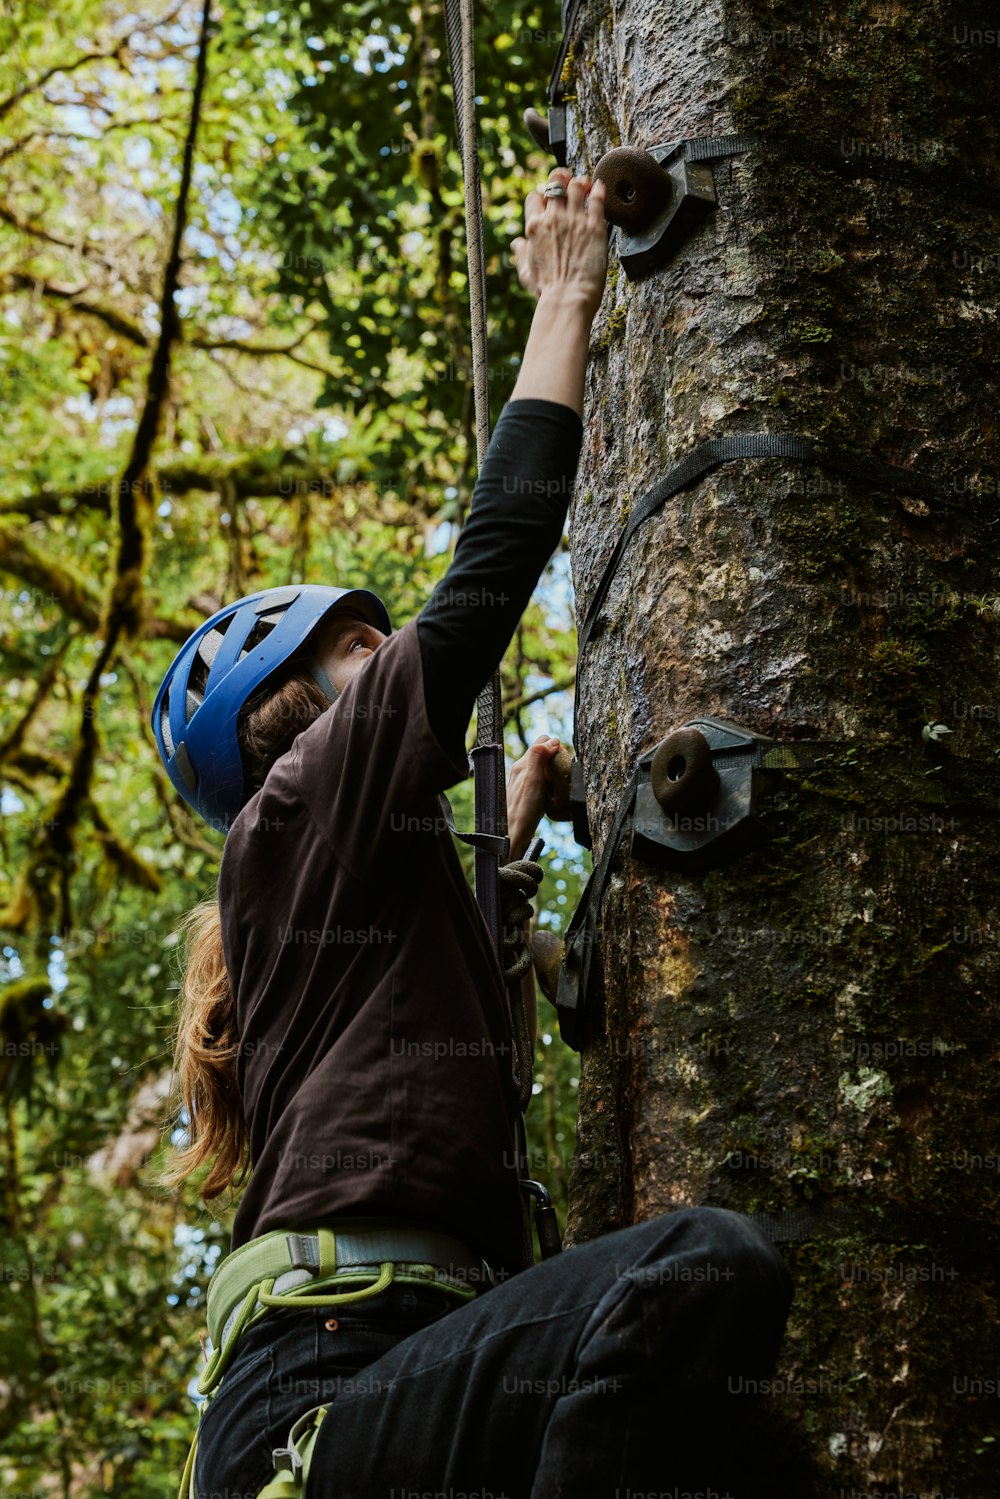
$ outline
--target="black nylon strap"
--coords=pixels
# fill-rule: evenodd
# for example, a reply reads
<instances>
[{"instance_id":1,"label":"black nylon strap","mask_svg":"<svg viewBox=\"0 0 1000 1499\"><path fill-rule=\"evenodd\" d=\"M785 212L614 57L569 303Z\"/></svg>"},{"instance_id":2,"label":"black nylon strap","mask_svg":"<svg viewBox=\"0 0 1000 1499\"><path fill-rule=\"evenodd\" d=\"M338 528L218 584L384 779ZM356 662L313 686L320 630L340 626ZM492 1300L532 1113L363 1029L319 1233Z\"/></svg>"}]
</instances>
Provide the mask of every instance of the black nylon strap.
<instances>
[{"instance_id":1,"label":"black nylon strap","mask_svg":"<svg viewBox=\"0 0 1000 1499\"><path fill-rule=\"evenodd\" d=\"M938 491L934 483L925 477L849 450L830 447L792 434L770 433L766 434L741 434L707 440L692 449L635 504L606 565L592 597L579 635L578 656L582 657L624 551L637 529L669 499L728 460L764 457L788 458L833 469L879 486L891 493L912 495L922 499L936 498Z\"/></svg>"},{"instance_id":2,"label":"black nylon strap","mask_svg":"<svg viewBox=\"0 0 1000 1499\"><path fill-rule=\"evenodd\" d=\"M463 832L457 829L449 799L445 793L440 793L440 800L447 826L454 836L478 850L485 850L503 860L509 855L509 836L500 837L482 832Z\"/></svg>"},{"instance_id":3,"label":"black nylon strap","mask_svg":"<svg viewBox=\"0 0 1000 1499\"><path fill-rule=\"evenodd\" d=\"M805 161L826 167L849 179L861 178L891 182L933 191L945 192L964 201L995 210L1000 199L997 188L968 177L960 176L939 162L920 167L911 161L878 156L870 158L861 153L866 143L859 140L856 150L843 142L832 145L803 137L731 136L686 138L682 141L685 160L710 162L758 151L780 160Z\"/></svg>"},{"instance_id":4,"label":"black nylon strap","mask_svg":"<svg viewBox=\"0 0 1000 1499\"><path fill-rule=\"evenodd\" d=\"M564 0L562 8L562 17L563 33L560 46L550 79L548 91L550 103L556 106L561 100L560 81L564 65L575 34L580 11L583 5L583 0L569 0L569 4Z\"/></svg>"},{"instance_id":5,"label":"black nylon strap","mask_svg":"<svg viewBox=\"0 0 1000 1499\"><path fill-rule=\"evenodd\" d=\"M564 965L580 969L579 993L581 1010L588 991L594 939L593 930L612 864L620 849L628 818L632 810L640 773L636 768L622 793L616 813L599 857L566 931ZM568 990L560 979L560 992L557 998L557 1005L561 1004L560 1020L565 1012Z\"/></svg>"},{"instance_id":6,"label":"black nylon strap","mask_svg":"<svg viewBox=\"0 0 1000 1499\"><path fill-rule=\"evenodd\" d=\"M745 1215L775 1244L859 1236L871 1242L911 1247L926 1247L962 1258L969 1257L994 1261L1000 1257L1000 1229L996 1225L870 1205L842 1206L817 1204L777 1213L757 1213Z\"/></svg>"}]
</instances>

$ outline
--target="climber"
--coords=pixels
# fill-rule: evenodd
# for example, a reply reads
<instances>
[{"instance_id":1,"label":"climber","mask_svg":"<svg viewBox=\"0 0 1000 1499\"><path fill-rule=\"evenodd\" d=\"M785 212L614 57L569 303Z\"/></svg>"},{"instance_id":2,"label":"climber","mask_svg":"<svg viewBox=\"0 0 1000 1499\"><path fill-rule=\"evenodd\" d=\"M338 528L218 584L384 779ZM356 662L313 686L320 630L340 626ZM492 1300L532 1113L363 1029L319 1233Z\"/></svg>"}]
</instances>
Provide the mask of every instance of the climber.
<instances>
[{"instance_id":1,"label":"climber","mask_svg":"<svg viewBox=\"0 0 1000 1499\"><path fill-rule=\"evenodd\" d=\"M394 633L383 603L371 591L306 585L265 590L219 611L180 650L153 703L153 733L175 788L225 836L217 898L192 912L175 1062L190 1123L174 1181L211 1162L201 1193L209 1198L250 1176L235 1216L231 1249L208 1288L212 1357L199 1385L209 1395L181 1492L202 1499L306 1493L317 1499L394 1499L407 1491L611 1499L621 1485L744 1489L749 1404L726 1385L768 1375L782 1335L791 1287L781 1259L747 1219L720 1209L684 1209L620 1230L532 1266L522 1250L520 1189L510 1147L517 1106L505 988L495 954L440 810L439 794L468 775L465 735L477 694L497 667L562 532L580 449L589 332L606 284L607 240L602 187L559 167L525 203L525 234L512 243L519 279L537 298L523 362L478 477L471 510L444 581L416 618ZM522 854L542 813L546 767L559 743L545 735L512 772L509 807L511 856Z\"/></svg>"}]
</instances>

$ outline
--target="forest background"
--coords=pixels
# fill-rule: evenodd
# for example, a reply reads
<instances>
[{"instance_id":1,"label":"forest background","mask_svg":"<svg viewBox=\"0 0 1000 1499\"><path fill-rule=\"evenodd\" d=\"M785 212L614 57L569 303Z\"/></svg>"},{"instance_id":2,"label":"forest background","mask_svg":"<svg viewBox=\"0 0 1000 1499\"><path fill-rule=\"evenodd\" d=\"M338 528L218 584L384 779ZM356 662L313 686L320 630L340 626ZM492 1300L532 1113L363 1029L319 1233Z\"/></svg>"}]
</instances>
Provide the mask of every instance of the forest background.
<instances>
[{"instance_id":1,"label":"forest background","mask_svg":"<svg viewBox=\"0 0 1000 1499\"><path fill-rule=\"evenodd\" d=\"M233 597L293 580L372 587L398 625L413 617L444 574L471 496L475 459L462 188L440 2L214 4L158 3L138 14L116 0L62 0L57 14L32 0L11 0L0 9L0 410L0 1148L4 1183L0 1234L0 1491L6 1496L173 1495L192 1433L207 1280L227 1245L233 1205L208 1212L194 1189L168 1196L155 1182L170 1140L169 1053L183 950L181 916L214 889L223 840L187 811L163 773L148 724L153 695L175 651L202 619ZM540 105L560 37L557 7L499 2L479 14L477 84L485 211L493 423L514 383L533 304L518 286L508 243L522 228L523 198L551 166L520 123L525 105ZM575 643L568 552L560 549L517 633L503 669L508 765L544 730L570 740ZM541 997L534 1101L527 1114L531 1172L548 1183L563 1223L575 1132L579 1059L560 1042L553 1008ZM548 825L538 923L562 930L591 865L564 828ZM451 793L459 826L472 826L471 780Z\"/></svg>"}]
</instances>

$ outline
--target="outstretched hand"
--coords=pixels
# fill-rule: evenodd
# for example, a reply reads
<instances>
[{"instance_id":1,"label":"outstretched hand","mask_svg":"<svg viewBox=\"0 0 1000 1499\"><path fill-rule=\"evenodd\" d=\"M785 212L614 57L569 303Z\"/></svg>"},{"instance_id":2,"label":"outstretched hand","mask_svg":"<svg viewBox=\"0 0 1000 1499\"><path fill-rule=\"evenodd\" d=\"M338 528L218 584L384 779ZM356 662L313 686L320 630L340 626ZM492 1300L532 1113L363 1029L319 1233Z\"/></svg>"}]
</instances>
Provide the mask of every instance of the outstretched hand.
<instances>
[{"instance_id":1,"label":"outstretched hand","mask_svg":"<svg viewBox=\"0 0 1000 1499\"><path fill-rule=\"evenodd\" d=\"M511 241L520 283L537 297L548 291L578 294L591 319L597 312L605 287L607 271L608 225L604 215L605 186L602 180L592 184L587 177L575 177L568 168L556 168L549 174L549 182L562 184L567 190L565 197L545 198L541 192L532 191L525 200L525 235Z\"/></svg>"}]
</instances>

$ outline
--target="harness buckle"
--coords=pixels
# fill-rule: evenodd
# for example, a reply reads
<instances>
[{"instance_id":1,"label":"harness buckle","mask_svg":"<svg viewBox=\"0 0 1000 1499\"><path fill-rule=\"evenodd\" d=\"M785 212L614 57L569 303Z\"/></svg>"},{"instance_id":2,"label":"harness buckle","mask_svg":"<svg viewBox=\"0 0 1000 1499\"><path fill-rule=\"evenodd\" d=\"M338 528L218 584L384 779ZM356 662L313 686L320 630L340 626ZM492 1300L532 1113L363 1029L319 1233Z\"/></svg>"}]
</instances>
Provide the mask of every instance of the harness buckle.
<instances>
[{"instance_id":1,"label":"harness buckle","mask_svg":"<svg viewBox=\"0 0 1000 1499\"><path fill-rule=\"evenodd\" d=\"M302 1458L294 1445L271 1450L274 1472L279 1475L283 1470L289 1472L296 1481L300 1472L303 1468Z\"/></svg>"},{"instance_id":2,"label":"harness buckle","mask_svg":"<svg viewBox=\"0 0 1000 1499\"><path fill-rule=\"evenodd\" d=\"M294 1270L305 1270L314 1271L318 1266L318 1252L315 1238L308 1235L296 1233L288 1233L286 1237L286 1244L291 1263L290 1268Z\"/></svg>"}]
</instances>

